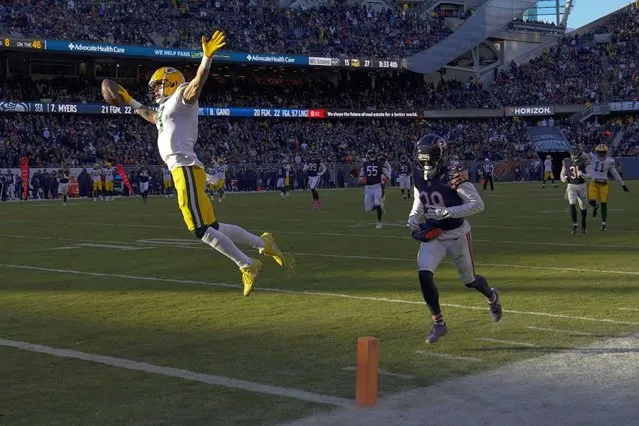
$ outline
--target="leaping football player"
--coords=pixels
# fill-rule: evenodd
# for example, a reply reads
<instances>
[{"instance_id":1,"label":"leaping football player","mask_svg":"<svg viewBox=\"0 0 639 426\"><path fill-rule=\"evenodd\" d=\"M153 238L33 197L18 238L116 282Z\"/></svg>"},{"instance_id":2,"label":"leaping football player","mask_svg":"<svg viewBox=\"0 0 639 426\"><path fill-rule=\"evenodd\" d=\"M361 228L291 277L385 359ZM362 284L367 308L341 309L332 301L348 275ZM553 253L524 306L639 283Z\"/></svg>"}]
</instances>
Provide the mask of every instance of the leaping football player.
<instances>
[{"instance_id":1,"label":"leaping football player","mask_svg":"<svg viewBox=\"0 0 639 426\"><path fill-rule=\"evenodd\" d=\"M401 194L403 200L410 200L412 187L411 180L412 168L407 155L403 153L400 158L400 162L398 166L399 175L398 176L398 182Z\"/></svg>"},{"instance_id":2,"label":"leaping football player","mask_svg":"<svg viewBox=\"0 0 639 426\"><path fill-rule=\"evenodd\" d=\"M462 282L466 287L475 289L486 298L493 321L501 321L502 311L499 294L495 288L491 288L484 277L476 274L474 266L470 225L466 217L483 211L484 204L474 185L470 181L468 171L448 167L448 143L438 135L428 134L417 142L415 150L415 159L417 168L413 174L415 188L413 207L408 218L408 225L411 229L413 238L421 242L417 258L418 274L422 293L432 317L433 325L430 334L425 338L426 343L434 343L447 333L447 326L442 315L439 299L439 294L433 278L434 272L447 254L452 258Z\"/></svg>"},{"instance_id":3,"label":"leaping football player","mask_svg":"<svg viewBox=\"0 0 639 426\"><path fill-rule=\"evenodd\" d=\"M325 165L318 157L315 153L311 153L308 160L303 167L303 172L306 172L308 177L308 186L312 193L313 201L313 209L320 209L322 204L320 200L319 195L316 189L320 180L321 176L325 173L327 169Z\"/></svg>"},{"instance_id":4,"label":"leaping football player","mask_svg":"<svg viewBox=\"0 0 639 426\"><path fill-rule=\"evenodd\" d=\"M562 182L567 183L566 196L570 206L570 212L573 225L571 234L575 235L578 228L576 203L578 202L581 216L581 227L582 233L586 233L587 201L587 190L585 180L587 176L586 172L587 162L587 154L585 158L578 146L571 146L570 151L570 158L565 158L562 163L560 178Z\"/></svg>"},{"instance_id":5,"label":"leaping football player","mask_svg":"<svg viewBox=\"0 0 639 426\"><path fill-rule=\"evenodd\" d=\"M595 153L590 154L591 160L587 170L588 177L592 179L588 186L588 194L589 202L593 209L592 217L596 217L599 205L601 208L601 225L600 230L605 231L607 227L607 205L609 189L608 184L608 172L620 184L625 192L629 192L629 189L620 176L615 166L615 160L612 156L608 156L608 147L604 144L600 144L595 147Z\"/></svg>"},{"instance_id":6,"label":"leaping football player","mask_svg":"<svg viewBox=\"0 0 639 426\"><path fill-rule=\"evenodd\" d=\"M207 79L215 52L225 45L223 32L217 31L209 38L201 37L203 55L195 77L187 83L182 73L173 67L163 67L154 72L149 82L149 88L155 102L159 104L157 112L142 105L130 96L124 88L118 88L118 92L124 102L132 107L134 111L148 121L156 125L158 132L158 146L161 157L169 168L173 178L178 204L187 228L199 239L232 260L241 270L244 296L249 296L254 288L256 279L263 265L260 260L250 258L235 245L242 244L257 248L262 255L271 256L282 268L290 265L289 260L278 248L271 233L264 233L261 237L251 234L239 226L217 222L212 204L206 195L206 175L204 166L194 152L198 134L198 98Z\"/></svg>"},{"instance_id":7,"label":"leaping football player","mask_svg":"<svg viewBox=\"0 0 639 426\"><path fill-rule=\"evenodd\" d=\"M364 196L364 210L368 212L377 211L377 220L376 229L383 229L382 218L383 211L382 208L382 184L389 179L389 171L385 168L383 159L378 158L375 149L370 149L367 154L367 159L363 164L360 170L359 176L360 182L365 185Z\"/></svg>"}]
</instances>

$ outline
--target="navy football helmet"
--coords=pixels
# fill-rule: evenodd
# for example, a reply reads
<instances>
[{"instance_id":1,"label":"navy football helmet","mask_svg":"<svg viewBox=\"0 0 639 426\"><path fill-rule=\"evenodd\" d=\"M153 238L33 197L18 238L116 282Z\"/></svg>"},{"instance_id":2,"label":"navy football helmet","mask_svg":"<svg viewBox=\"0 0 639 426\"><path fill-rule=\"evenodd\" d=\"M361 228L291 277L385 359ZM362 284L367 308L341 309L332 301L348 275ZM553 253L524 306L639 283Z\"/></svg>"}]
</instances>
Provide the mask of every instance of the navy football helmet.
<instances>
[{"instance_id":1,"label":"navy football helmet","mask_svg":"<svg viewBox=\"0 0 639 426\"><path fill-rule=\"evenodd\" d=\"M376 149L372 148L370 148L367 152L366 158L370 161L376 161L378 156Z\"/></svg>"},{"instance_id":2,"label":"navy football helmet","mask_svg":"<svg viewBox=\"0 0 639 426\"><path fill-rule=\"evenodd\" d=\"M447 164L448 158L448 151L447 142L440 136L433 134L428 134L419 139L415 147L415 160L419 169L423 171L425 180L431 178L436 174Z\"/></svg>"},{"instance_id":3,"label":"navy football helmet","mask_svg":"<svg viewBox=\"0 0 639 426\"><path fill-rule=\"evenodd\" d=\"M570 148L570 156L573 162L579 160L582 155L582 153L580 147L577 145L572 145Z\"/></svg>"}]
</instances>

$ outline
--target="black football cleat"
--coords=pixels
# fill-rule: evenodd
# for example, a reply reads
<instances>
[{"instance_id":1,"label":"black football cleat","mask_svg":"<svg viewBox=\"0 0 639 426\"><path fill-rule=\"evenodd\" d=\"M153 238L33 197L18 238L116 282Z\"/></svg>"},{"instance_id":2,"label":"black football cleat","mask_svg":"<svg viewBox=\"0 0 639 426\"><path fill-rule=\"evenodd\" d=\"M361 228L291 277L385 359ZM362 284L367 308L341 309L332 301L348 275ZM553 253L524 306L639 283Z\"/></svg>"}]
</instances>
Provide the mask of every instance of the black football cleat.
<instances>
[{"instance_id":1,"label":"black football cleat","mask_svg":"<svg viewBox=\"0 0 639 426\"><path fill-rule=\"evenodd\" d=\"M592 216L593 218L597 216L598 211L598 207L600 206L596 205L593 208Z\"/></svg>"},{"instance_id":2,"label":"black football cleat","mask_svg":"<svg viewBox=\"0 0 639 426\"><path fill-rule=\"evenodd\" d=\"M577 231L578 226L576 224L574 225L573 226L571 231L571 235L575 235Z\"/></svg>"},{"instance_id":3,"label":"black football cleat","mask_svg":"<svg viewBox=\"0 0 639 426\"><path fill-rule=\"evenodd\" d=\"M491 288L494 294L494 298L492 302L487 302L489 303L489 307L491 314L492 320L495 322L499 322L502 316L502 309L500 301L500 297L498 292L495 288Z\"/></svg>"}]
</instances>

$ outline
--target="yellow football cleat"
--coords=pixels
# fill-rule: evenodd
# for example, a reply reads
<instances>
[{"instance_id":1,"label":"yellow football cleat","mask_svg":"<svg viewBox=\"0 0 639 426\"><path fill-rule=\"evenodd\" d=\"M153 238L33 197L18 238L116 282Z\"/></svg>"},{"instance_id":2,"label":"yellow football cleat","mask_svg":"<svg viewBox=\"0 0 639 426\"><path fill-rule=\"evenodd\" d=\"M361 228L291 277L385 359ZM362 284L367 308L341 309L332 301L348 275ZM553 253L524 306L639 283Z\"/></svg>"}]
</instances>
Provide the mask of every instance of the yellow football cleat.
<instances>
[{"instance_id":1,"label":"yellow football cleat","mask_svg":"<svg viewBox=\"0 0 639 426\"><path fill-rule=\"evenodd\" d=\"M242 275L242 281L244 286L243 295L245 296L249 296L253 290L257 276L262 268L264 264L259 260L251 259L252 263L248 266L240 268Z\"/></svg>"},{"instance_id":2,"label":"yellow football cleat","mask_svg":"<svg viewBox=\"0 0 639 426\"><path fill-rule=\"evenodd\" d=\"M265 246L259 250L259 253L266 256L270 256L281 266L286 268L290 268L292 266L290 260L291 259L286 258L284 254L277 246L271 233L264 233L260 238L265 242Z\"/></svg>"}]
</instances>

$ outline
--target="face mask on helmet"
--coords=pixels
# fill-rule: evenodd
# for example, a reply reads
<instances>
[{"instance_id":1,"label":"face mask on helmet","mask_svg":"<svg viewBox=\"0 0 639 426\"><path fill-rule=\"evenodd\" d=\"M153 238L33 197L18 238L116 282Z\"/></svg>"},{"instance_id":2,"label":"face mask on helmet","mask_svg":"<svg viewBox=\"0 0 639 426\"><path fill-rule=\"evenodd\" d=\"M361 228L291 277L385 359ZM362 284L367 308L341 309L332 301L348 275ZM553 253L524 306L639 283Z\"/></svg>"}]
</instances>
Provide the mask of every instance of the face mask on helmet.
<instances>
[{"instance_id":1,"label":"face mask on helmet","mask_svg":"<svg viewBox=\"0 0 639 426\"><path fill-rule=\"evenodd\" d=\"M435 135L427 135L418 141L416 147L416 159L418 167L424 171L424 179L432 178L441 168L446 161L446 151L447 145L443 138Z\"/></svg>"},{"instance_id":2,"label":"face mask on helmet","mask_svg":"<svg viewBox=\"0 0 639 426\"><path fill-rule=\"evenodd\" d=\"M600 160L604 160L606 157L607 153L607 149L603 148L597 147L596 152L597 155Z\"/></svg>"},{"instance_id":3,"label":"face mask on helmet","mask_svg":"<svg viewBox=\"0 0 639 426\"><path fill-rule=\"evenodd\" d=\"M580 150L576 147L575 148L574 146L570 148L570 156L573 161L577 161L580 158L581 154Z\"/></svg>"},{"instance_id":4,"label":"face mask on helmet","mask_svg":"<svg viewBox=\"0 0 639 426\"><path fill-rule=\"evenodd\" d=\"M375 161L377 158L377 156L375 152L376 151L370 150L367 153L367 159L370 161Z\"/></svg>"}]
</instances>

